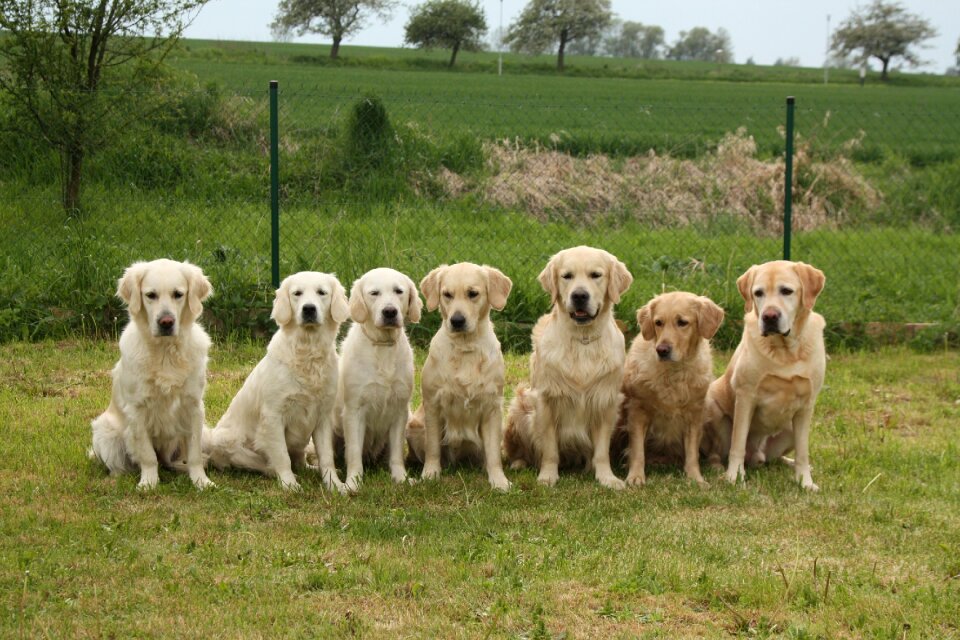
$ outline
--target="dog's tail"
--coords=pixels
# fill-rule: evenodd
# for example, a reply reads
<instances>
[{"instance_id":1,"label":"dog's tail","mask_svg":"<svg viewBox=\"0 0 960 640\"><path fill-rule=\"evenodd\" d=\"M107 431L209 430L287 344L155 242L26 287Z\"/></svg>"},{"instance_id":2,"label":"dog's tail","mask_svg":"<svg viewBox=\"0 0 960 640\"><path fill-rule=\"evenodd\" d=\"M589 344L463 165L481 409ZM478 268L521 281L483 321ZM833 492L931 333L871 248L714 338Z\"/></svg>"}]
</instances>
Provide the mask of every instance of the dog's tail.
<instances>
[{"instance_id":1,"label":"dog's tail","mask_svg":"<svg viewBox=\"0 0 960 640\"><path fill-rule=\"evenodd\" d=\"M407 464L422 464L425 457L425 433L424 410L422 404L415 412L408 413L408 419L405 433L408 446Z\"/></svg>"},{"instance_id":2,"label":"dog's tail","mask_svg":"<svg viewBox=\"0 0 960 640\"><path fill-rule=\"evenodd\" d=\"M213 429L204 427L201 437L201 447L205 462L220 470L232 467L255 471L272 476L274 473L263 456L246 443L237 441L232 430L217 426Z\"/></svg>"},{"instance_id":3,"label":"dog's tail","mask_svg":"<svg viewBox=\"0 0 960 640\"><path fill-rule=\"evenodd\" d=\"M112 403L108 409L91 423L92 433L92 442L87 457L92 460L98 460L104 464L112 475L135 471L137 467L129 455L125 438L126 418Z\"/></svg>"},{"instance_id":4,"label":"dog's tail","mask_svg":"<svg viewBox=\"0 0 960 640\"><path fill-rule=\"evenodd\" d=\"M525 383L521 383L515 390L515 395L509 406L507 414L507 423L504 432L504 447L507 460L512 469L520 469L537 464L533 432L534 417L537 397L537 392L529 388Z\"/></svg>"}]
</instances>

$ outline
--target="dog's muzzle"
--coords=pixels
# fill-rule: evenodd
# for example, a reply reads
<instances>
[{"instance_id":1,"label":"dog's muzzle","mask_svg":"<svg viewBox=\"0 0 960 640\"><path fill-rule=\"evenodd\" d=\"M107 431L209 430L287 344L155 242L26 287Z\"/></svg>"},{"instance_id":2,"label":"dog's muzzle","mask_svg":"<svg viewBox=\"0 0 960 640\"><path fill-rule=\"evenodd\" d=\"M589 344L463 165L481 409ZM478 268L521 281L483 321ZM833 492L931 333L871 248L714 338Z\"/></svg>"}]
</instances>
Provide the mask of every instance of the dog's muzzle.
<instances>
[{"instance_id":1,"label":"dog's muzzle","mask_svg":"<svg viewBox=\"0 0 960 640\"><path fill-rule=\"evenodd\" d=\"M671 345L661 343L656 346L656 352L660 361L668 361L672 360L672 355L673 351Z\"/></svg>"},{"instance_id":2,"label":"dog's muzzle","mask_svg":"<svg viewBox=\"0 0 960 640\"><path fill-rule=\"evenodd\" d=\"M452 331L457 332L462 332L466 331L467 325L467 321L465 317L460 312L456 312L450 317L449 322Z\"/></svg>"},{"instance_id":3,"label":"dog's muzzle","mask_svg":"<svg viewBox=\"0 0 960 640\"><path fill-rule=\"evenodd\" d=\"M575 289L570 296L570 305L572 309L569 313L570 317L578 324L586 324L595 320L595 314L590 313L590 294L586 291L582 289Z\"/></svg>"},{"instance_id":4,"label":"dog's muzzle","mask_svg":"<svg viewBox=\"0 0 960 640\"><path fill-rule=\"evenodd\" d=\"M158 317L156 321L158 332L160 336L170 336L174 335L176 324L176 318L171 312L162 312Z\"/></svg>"},{"instance_id":5,"label":"dog's muzzle","mask_svg":"<svg viewBox=\"0 0 960 640\"><path fill-rule=\"evenodd\" d=\"M316 324L318 321L317 307L312 304L302 306L301 313L302 324Z\"/></svg>"},{"instance_id":6,"label":"dog's muzzle","mask_svg":"<svg viewBox=\"0 0 960 640\"><path fill-rule=\"evenodd\" d=\"M381 312L381 326L394 327L399 326L399 315L398 311L395 307L387 306Z\"/></svg>"},{"instance_id":7,"label":"dog's muzzle","mask_svg":"<svg viewBox=\"0 0 960 640\"><path fill-rule=\"evenodd\" d=\"M763 311L760 318L761 326L761 334L764 338L770 335L781 335L786 336L790 334L790 329L783 331L780 326L782 315L780 311L776 309L768 309Z\"/></svg>"}]
</instances>

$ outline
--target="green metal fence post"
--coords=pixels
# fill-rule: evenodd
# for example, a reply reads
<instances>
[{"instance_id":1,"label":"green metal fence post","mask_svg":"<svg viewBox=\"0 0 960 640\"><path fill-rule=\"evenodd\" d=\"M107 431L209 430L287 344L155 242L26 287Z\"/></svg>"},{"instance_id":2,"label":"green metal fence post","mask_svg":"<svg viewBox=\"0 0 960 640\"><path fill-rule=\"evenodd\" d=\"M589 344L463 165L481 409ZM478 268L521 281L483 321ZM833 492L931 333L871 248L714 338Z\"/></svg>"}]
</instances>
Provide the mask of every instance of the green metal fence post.
<instances>
[{"instance_id":1,"label":"green metal fence post","mask_svg":"<svg viewBox=\"0 0 960 640\"><path fill-rule=\"evenodd\" d=\"M788 96L786 100L787 107L786 118L785 184L783 227L783 260L791 260L792 211L792 196L794 132L794 114L795 100L794 96Z\"/></svg>"},{"instance_id":2,"label":"green metal fence post","mask_svg":"<svg viewBox=\"0 0 960 640\"><path fill-rule=\"evenodd\" d=\"M271 255L272 283L274 288L278 288L280 283L279 250L279 136L278 109L278 81L272 80L269 85L270 107L270 192L271 214Z\"/></svg>"}]
</instances>

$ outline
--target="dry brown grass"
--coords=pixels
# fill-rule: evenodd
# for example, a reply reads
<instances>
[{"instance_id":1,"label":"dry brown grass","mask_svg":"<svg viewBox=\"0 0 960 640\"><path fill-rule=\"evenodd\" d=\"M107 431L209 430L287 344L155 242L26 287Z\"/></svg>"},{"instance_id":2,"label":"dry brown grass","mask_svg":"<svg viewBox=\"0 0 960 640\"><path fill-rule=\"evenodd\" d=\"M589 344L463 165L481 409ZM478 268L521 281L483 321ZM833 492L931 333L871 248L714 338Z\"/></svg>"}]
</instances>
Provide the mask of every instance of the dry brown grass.
<instances>
[{"instance_id":1,"label":"dry brown grass","mask_svg":"<svg viewBox=\"0 0 960 640\"><path fill-rule=\"evenodd\" d=\"M616 160L602 154L579 158L540 146L528 147L514 140L503 140L485 145L488 177L472 187L488 202L504 208L526 212L540 219L561 218L590 222L609 213L617 213L654 226L678 226L707 223L723 215L746 221L759 233L781 233L785 167L780 159L759 160L755 140L742 129L725 136L714 151L694 160L658 155L652 151L648 155ZM852 211L874 208L883 196L863 178L847 158L815 159L807 140L798 141L795 158L794 229L805 230L840 225ZM446 171L437 177L448 195L457 197L471 188L458 174Z\"/></svg>"}]
</instances>

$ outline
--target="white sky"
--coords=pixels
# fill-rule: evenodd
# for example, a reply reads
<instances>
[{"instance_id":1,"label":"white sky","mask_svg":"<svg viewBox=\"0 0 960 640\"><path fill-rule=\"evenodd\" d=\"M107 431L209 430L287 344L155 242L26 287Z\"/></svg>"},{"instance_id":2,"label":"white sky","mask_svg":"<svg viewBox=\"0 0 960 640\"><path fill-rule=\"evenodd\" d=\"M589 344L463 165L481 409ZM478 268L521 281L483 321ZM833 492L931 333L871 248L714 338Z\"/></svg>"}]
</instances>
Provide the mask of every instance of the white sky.
<instances>
[{"instance_id":1,"label":"white sky","mask_svg":"<svg viewBox=\"0 0 960 640\"><path fill-rule=\"evenodd\" d=\"M703 25L713 31L722 26L731 34L735 62L743 62L751 56L757 64L771 64L778 58L798 57L803 66L821 66L825 56L828 14L831 27L835 28L854 8L868 4L868 0L677 0L670 2L647 0L612 0L612 8L619 18L664 27L667 43L674 42L680 31ZM261 41L271 41L269 26L276 12L277 0L211 0L201 11L185 35L192 38ZM960 0L900 0L906 9L930 21L939 32L939 36L927 42L929 48L922 50L921 58L930 62L919 70L940 73L956 63L955 51L960 33ZM392 47L402 46L404 25L415 2L402 3L390 21L374 22L344 44ZM491 30L499 25L501 2L504 28L519 14L527 0L481 0ZM306 42L326 42L318 36L309 36L296 40Z\"/></svg>"}]
</instances>

